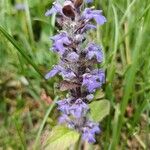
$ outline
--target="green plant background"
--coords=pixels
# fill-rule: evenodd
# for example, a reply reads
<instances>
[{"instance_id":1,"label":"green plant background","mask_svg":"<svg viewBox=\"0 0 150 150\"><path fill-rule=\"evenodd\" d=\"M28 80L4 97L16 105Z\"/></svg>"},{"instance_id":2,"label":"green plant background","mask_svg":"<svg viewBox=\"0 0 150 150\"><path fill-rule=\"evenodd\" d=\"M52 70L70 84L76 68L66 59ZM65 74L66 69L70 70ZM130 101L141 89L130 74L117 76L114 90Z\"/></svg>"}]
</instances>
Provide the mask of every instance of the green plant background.
<instances>
[{"instance_id":1,"label":"green plant background","mask_svg":"<svg viewBox=\"0 0 150 150\"><path fill-rule=\"evenodd\" d=\"M57 55L49 50L51 43L48 37L55 34L57 31L55 24L55 16L48 18L44 16L46 10L51 7L53 1L49 0L1 0L0 3L0 149L11 149L15 150L26 149L41 149L42 140L46 141L46 139L57 124L57 118L59 114L55 108L54 102L49 105L41 99L41 93L44 89L51 99L56 101L61 97L65 97L65 93L60 93L57 88L57 84L61 79L57 77L45 82L44 76L47 71L51 69L53 65L57 63ZM108 99L110 106L110 111L108 115L107 110L101 112L107 112L107 117L103 118L103 115L96 108L94 116L100 114L102 119L101 124L102 133L97 137L97 143L92 146L77 139L75 144L71 141L72 133L67 134L71 136L64 139L70 140L70 144L71 149L81 149L81 144L84 150L107 149L105 150L124 149L150 149L150 70L150 0L94 0L93 4L98 9L102 9L107 19L107 23L98 28L96 32L90 32L88 37L103 46L103 50L105 54L105 61L102 66L106 69L106 83L103 88L103 92L99 91L97 94L97 99ZM27 6L25 10L21 11L15 9L15 3L23 3ZM57 137L53 137L50 141L54 141L57 147L61 146L63 139L57 142ZM63 132L61 127L59 134L69 132L66 128Z\"/></svg>"}]
</instances>

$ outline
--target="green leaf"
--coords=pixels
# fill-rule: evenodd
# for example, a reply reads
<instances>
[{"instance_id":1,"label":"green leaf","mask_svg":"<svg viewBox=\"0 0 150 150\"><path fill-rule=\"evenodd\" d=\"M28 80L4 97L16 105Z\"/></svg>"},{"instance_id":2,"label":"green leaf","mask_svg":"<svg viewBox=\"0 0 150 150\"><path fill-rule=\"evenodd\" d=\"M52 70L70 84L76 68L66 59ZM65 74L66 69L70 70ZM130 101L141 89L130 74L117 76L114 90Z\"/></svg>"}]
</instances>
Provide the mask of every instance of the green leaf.
<instances>
[{"instance_id":1,"label":"green leaf","mask_svg":"<svg viewBox=\"0 0 150 150\"><path fill-rule=\"evenodd\" d=\"M105 95L103 91L100 89L99 91L98 89L94 95L94 99L96 100L103 99Z\"/></svg>"},{"instance_id":2,"label":"green leaf","mask_svg":"<svg viewBox=\"0 0 150 150\"><path fill-rule=\"evenodd\" d=\"M77 142L79 138L79 134L76 132L65 127L61 126L57 126L54 128L53 129L51 133L47 139L44 145L44 150L51 150L49 149L54 150L52 149L57 150L65 150L69 147Z\"/></svg>"},{"instance_id":3,"label":"green leaf","mask_svg":"<svg viewBox=\"0 0 150 150\"><path fill-rule=\"evenodd\" d=\"M90 104L91 114L92 119L97 122L103 121L101 120L108 115L110 111L110 102L107 100L101 100L99 101L95 101Z\"/></svg>"}]
</instances>

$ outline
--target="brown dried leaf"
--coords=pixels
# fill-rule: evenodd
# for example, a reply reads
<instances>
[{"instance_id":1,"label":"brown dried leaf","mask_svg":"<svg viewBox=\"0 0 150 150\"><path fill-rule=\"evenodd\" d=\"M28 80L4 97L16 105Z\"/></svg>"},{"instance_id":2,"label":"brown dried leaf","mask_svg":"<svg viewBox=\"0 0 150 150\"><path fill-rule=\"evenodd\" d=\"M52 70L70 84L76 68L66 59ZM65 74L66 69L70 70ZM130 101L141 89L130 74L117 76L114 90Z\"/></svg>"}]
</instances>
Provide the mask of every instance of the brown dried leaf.
<instances>
[{"instance_id":1,"label":"brown dried leaf","mask_svg":"<svg viewBox=\"0 0 150 150\"><path fill-rule=\"evenodd\" d=\"M77 9L78 8L82 5L83 1L84 0L76 0L74 1L74 5Z\"/></svg>"},{"instance_id":2,"label":"brown dried leaf","mask_svg":"<svg viewBox=\"0 0 150 150\"><path fill-rule=\"evenodd\" d=\"M53 101L51 97L47 95L45 90L42 90L41 95L41 99L48 104L51 104Z\"/></svg>"},{"instance_id":3,"label":"brown dried leaf","mask_svg":"<svg viewBox=\"0 0 150 150\"><path fill-rule=\"evenodd\" d=\"M63 91L70 90L78 87L81 86L77 83L65 81L62 81L59 85L60 90Z\"/></svg>"}]
</instances>

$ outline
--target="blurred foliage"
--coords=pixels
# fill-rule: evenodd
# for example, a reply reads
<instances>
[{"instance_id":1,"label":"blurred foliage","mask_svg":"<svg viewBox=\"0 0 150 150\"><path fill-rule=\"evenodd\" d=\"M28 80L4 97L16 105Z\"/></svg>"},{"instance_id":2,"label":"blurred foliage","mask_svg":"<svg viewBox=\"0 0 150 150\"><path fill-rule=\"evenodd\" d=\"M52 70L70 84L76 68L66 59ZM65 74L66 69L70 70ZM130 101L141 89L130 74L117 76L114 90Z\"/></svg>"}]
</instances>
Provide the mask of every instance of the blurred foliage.
<instances>
[{"instance_id":1,"label":"blurred foliage","mask_svg":"<svg viewBox=\"0 0 150 150\"><path fill-rule=\"evenodd\" d=\"M57 62L57 56L49 50L51 43L48 37L57 32L55 25L55 16L48 18L44 16L46 10L51 6L53 1L49 0L0 0L0 26L4 28L5 33L10 34L12 38L19 48L14 47L1 31L0 34L0 127L0 149L12 149L16 150L23 149L33 149L34 144L40 129L43 133L41 139L44 135L44 131L50 131L57 123L58 113L56 109L51 109L50 115L48 110L51 105L42 99L41 94L44 89L46 95L52 100L57 96L61 97L65 96L57 90L56 85L60 80L57 76L49 81L45 81L33 67L32 62L37 66L39 72L43 75ZM104 119L101 123L102 132L100 136L97 136L97 143L94 145L89 145L86 143L80 143L84 149L132 149L148 149L150 145L150 78L150 30L149 26L150 20L150 0L141 0L95 0L93 4L99 9L102 9L107 19L107 23L99 28L96 32L90 32L88 37L95 40L102 45L105 53L105 61L103 65L106 70L107 81L103 89L105 94L101 93L103 95L96 94L96 97L108 99L111 104L111 108L109 116ZM26 10L16 10L15 5L19 3L26 4ZM25 56L20 53L19 49L24 51ZM42 128L40 128L44 118L46 118ZM47 113L50 117L45 117Z\"/></svg>"}]
</instances>

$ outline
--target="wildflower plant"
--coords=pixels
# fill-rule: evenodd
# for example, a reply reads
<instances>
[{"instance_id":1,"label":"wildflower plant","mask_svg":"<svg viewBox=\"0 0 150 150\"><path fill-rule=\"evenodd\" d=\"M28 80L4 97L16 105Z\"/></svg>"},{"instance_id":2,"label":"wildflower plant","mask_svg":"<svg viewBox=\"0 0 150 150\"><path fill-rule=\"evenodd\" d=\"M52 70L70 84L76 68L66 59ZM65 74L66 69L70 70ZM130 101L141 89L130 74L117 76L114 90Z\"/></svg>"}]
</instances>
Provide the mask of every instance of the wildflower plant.
<instances>
[{"instance_id":1,"label":"wildflower plant","mask_svg":"<svg viewBox=\"0 0 150 150\"><path fill-rule=\"evenodd\" d=\"M92 0L66 0L62 3L58 1L54 2L52 8L45 13L46 16L50 16L56 13L56 22L61 28L57 35L50 38L52 41L52 46L51 50L59 55L60 59L59 63L53 67L51 71L46 74L45 78L48 79L54 77L55 75L59 75L64 79L60 84L60 90L64 91L65 90L69 91L66 97L67 98L57 101L58 109L61 113L61 115L59 118L59 123L67 125L68 128L74 129L80 133L83 140L92 143L96 142L95 135L100 133L100 128L98 123L93 121L92 117L90 117L90 109L89 104L94 100L94 94L97 89L101 88L105 81L105 73L103 69L96 68L96 64L102 63L104 57L101 46L97 45L94 41L88 40L87 35L89 30L95 30L98 25L102 25L106 22L106 18L102 14L102 10L96 10L93 8L84 8L85 5L92 2Z\"/></svg>"}]
</instances>

